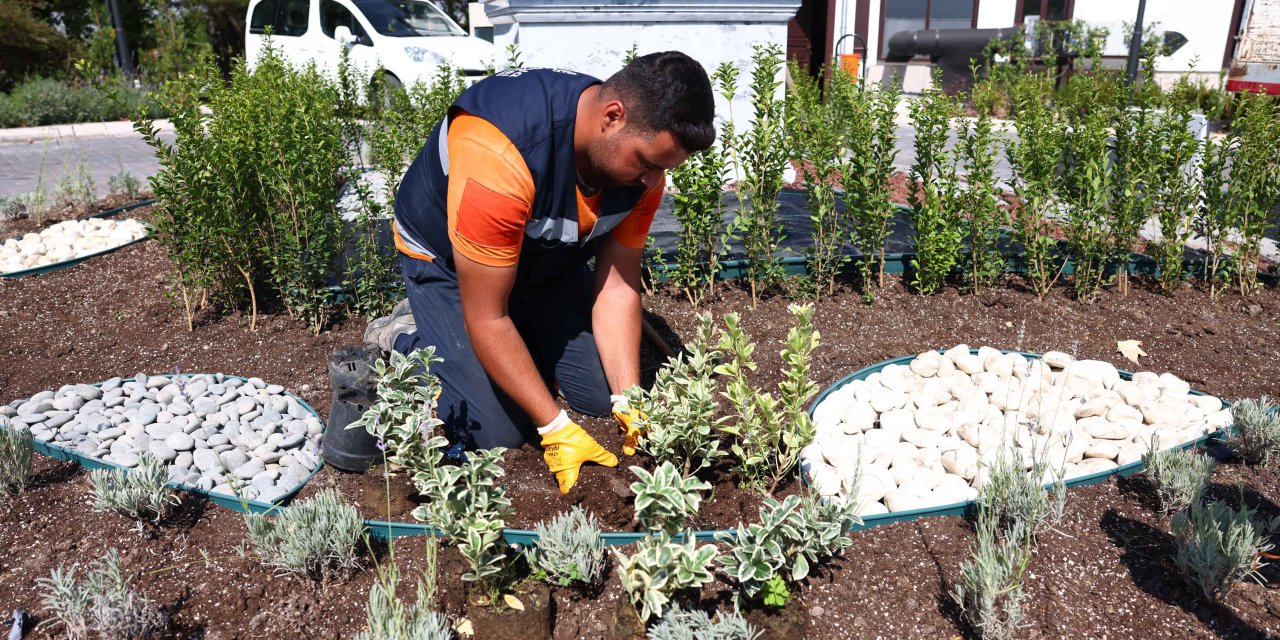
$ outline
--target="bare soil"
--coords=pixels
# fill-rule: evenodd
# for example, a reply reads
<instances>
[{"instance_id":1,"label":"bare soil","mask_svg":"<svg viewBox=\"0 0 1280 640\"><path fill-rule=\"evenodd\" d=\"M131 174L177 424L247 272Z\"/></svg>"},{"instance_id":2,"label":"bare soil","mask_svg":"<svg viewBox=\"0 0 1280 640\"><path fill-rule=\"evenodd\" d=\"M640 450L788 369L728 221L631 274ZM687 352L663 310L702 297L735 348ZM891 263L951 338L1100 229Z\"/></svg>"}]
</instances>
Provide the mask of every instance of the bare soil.
<instances>
[{"instance_id":1,"label":"bare soil","mask_svg":"<svg viewBox=\"0 0 1280 640\"><path fill-rule=\"evenodd\" d=\"M873 304L867 305L844 283L835 297L818 301L814 321L823 338L811 374L821 388L864 366L884 359L959 343L1030 351L1063 350L1130 368L1172 372L1201 390L1230 399L1280 393L1280 292L1271 286L1251 299L1227 294L1214 300L1194 285L1164 296L1140 280L1126 296L1109 290L1093 305L1075 301L1064 286L1040 301L1013 276L1001 288L972 295L950 288L930 297L915 296L894 276ZM87 474L77 466L39 457L35 484L0 510L0 610L24 607L47 619L37 582L57 566L95 561L109 548L119 549L133 585L171 614L174 638L348 638L361 629L374 565L390 557L383 545L365 551L362 570L321 582L274 575L243 550L246 540L242 516L189 496L176 515L155 534L139 532L123 517L90 510ZM0 284L0 403L68 383L91 382L142 372L220 372L261 377L297 393L327 416L330 392L324 360L336 347L360 341L365 321L353 319L313 336L302 322L276 312L260 317L257 331L249 332L247 316L206 312L191 331L164 290L165 257L157 242L144 242L63 271ZM1026 622L1019 637L1200 638L1263 638L1280 633L1280 581L1265 567L1262 584L1240 583L1221 605L1204 605L1185 586L1174 564L1168 517L1154 510L1149 490L1140 476L1071 490L1065 521L1043 532L1027 576ZM956 516L888 525L853 534L854 546L810 579L801 601L809 614L808 637L952 638L970 636L949 596L974 535L970 523ZM628 464L650 464L638 455L614 469L587 467L572 494L561 497L534 446L506 454L507 486L518 513L511 526L527 527L576 503L596 513L610 530L632 530ZM766 297L754 309L746 292L727 284L702 310L718 317L735 310L758 343L759 386L775 386L780 379L778 350L790 324L784 296ZM599 594L552 587L553 624L556 638L604 638L623 590L612 572ZM337 485L368 516L406 520L415 502L402 478L391 477L390 507L381 474L346 474L325 468L303 493ZM1249 504L1264 518L1280 515L1280 470L1226 462L1216 470L1212 497ZM735 485L727 467L706 474L716 487L698 517L699 528L729 527L754 518L760 497ZM695 328L694 312L676 292L662 290L644 300L649 319L673 346ZM462 558L449 546L441 553L439 609L456 618L466 609ZM425 537L399 539L393 552L402 569L401 597L413 601L413 584L424 565ZM619 451L622 437L611 419L589 419L583 425L609 449ZM701 605L729 608L733 585L716 582L702 591ZM1116 340L1139 339L1149 356L1137 367L1116 354ZM648 344L642 357L649 376L660 360ZM47 624L28 637L61 637L58 628ZM144 209L123 216L146 218Z\"/></svg>"}]
</instances>

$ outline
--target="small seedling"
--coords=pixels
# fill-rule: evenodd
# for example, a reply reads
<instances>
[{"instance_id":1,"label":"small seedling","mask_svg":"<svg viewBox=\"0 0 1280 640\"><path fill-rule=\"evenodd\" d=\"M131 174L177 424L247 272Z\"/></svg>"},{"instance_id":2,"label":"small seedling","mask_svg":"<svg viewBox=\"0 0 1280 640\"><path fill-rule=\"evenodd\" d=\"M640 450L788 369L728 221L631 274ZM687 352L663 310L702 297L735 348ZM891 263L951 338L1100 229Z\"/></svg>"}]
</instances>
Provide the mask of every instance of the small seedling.
<instances>
[{"instance_id":1,"label":"small seedling","mask_svg":"<svg viewBox=\"0 0 1280 640\"><path fill-rule=\"evenodd\" d=\"M249 539L262 563L284 573L317 578L326 577L355 567L357 544L364 532L363 521L355 507L347 503L336 489L330 488L322 491L313 497L297 502L273 517L251 512L244 516Z\"/></svg>"},{"instance_id":2,"label":"small seedling","mask_svg":"<svg viewBox=\"0 0 1280 640\"><path fill-rule=\"evenodd\" d=\"M686 521L697 514L702 498L700 492L711 488L710 484L695 477L683 478L671 462L663 462L651 473L638 466L631 466L631 471L640 479L630 487L635 496L636 519L646 531L660 531L672 535L684 529Z\"/></svg>"},{"instance_id":3,"label":"small seedling","mask_svg":"<svg viewBox=\"0 0 1280 640\"><path fill-rule=\"evenodd\" d=\"M141 526L145 524L158 525L169 512L170 508L180 502L178 495L167 486L168 473L166 464L151 453L144 453L136 467L132 469L96 470L90 473L94 509L98 511L116 511L133 519Z\"/></svg>"},{"instance_id":4,"label":"small seedling","mask_svg":"<svg viewBox=\"0 0 1280 640\"><path fill-rule=\"evenodd\" d=\"M961 565L961 580L954 588L953 597L960 607L964 617L981 638L1003 640L1013 637L1023 617L1022 603L1024 598L1022 579L1031 555L1031 535L1020 522L1002 536L998 533L1000 528L994 515L981 506L977 523L977 537L971 549L971 557Z\"/></svg>"},{"instance_id":5,"label":"small seedling","mask_svg":"<svg viewBox=\"0 0 1280 640\"><path fill-rule=\"evenodd\" d=\"M643 621L662 615L664 610L677 594L687 589L697 589L714 580L711 565L718 552L713 545L697 546L691 534L687 534L685 542L677 543L664 533L642 539L636 546L636 554L628 556L615 551L618 562L620 580L627 595Z\"/></svg>"},{"instance_id":6,"label":"small seedling","mask_svg":"<svg viewBox=\"0 0 1280 640\"><path fill-rule=\"evenodd\" d=\"M575 504L571 510L559 514L548 521L539 523L535 528L538 540L536 545L528 551L528 557L537 577L565 586L577 583L590 587L598 584L603 577L606 566L605 548L598 520Z\"/></svg>"},{"instance_id":7,"label":"small seedling","mask_svg":"<svg viewBox=\"0 0 1280 640\"><path fill-rule=\"evenodd\" d=\"M168 621L164 613L149 600L131 590L122 570L118 553L113 548L100 560L95 562L83 581L76 579L77 564L67 569L60 567L54 569L49 577L38 580L44 592L42 603L50 612L51 618L62 626L67 637L73 640L87 640L91 638L106 640L147 640L160 637L166 629Z\"/></svg>"}]
</instances>

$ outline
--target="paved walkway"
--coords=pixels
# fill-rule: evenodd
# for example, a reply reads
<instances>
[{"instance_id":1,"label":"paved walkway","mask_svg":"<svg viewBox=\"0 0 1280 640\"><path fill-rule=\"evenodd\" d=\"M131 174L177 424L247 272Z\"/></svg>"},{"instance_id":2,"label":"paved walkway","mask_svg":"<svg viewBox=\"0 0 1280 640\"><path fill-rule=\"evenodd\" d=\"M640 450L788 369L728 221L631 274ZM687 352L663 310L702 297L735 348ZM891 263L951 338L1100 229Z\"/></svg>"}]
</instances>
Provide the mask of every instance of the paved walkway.
<instances>
[{"instance_id":1,"label":"paved walkway","mask_svg":"<svg viewBox=\"0 0 1280 640\"><path fill-rule=\"evenodd\" d=\"M80 163L86 164L93 176L97 193L101 196L107 195L109 177L125 171L138 178L146 190L146 179L154 175L159 167L152 150L132 128L129 122L114 122L0 130L0 197L34 192L39 186L51 195L63 175L74 176ZM170 143L174 140L166 121L159 121L162 139Z\"/></svg>"}]
</instances>

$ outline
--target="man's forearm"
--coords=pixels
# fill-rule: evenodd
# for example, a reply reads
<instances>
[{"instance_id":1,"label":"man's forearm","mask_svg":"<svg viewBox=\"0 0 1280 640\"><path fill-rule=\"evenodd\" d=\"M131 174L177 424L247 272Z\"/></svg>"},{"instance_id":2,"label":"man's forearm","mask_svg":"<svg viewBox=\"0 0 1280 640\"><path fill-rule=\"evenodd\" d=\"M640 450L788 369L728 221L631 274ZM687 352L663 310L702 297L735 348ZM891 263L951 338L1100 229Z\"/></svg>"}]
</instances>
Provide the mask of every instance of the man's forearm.
<instances>
[{"instance_id":1,"label":"man's forearm","mask_svg":"<svg viewBox=\"0 0 1280 640\"><path fill-rule=\"evenodd\" d=\"M535 427L541 427L551 422L558 414L560 410L542 380L525 343L509 317L505 316L466 324L477 358L492 380L528 414Z\"/></svg>"},{"instance_id":2,"label":"man's forearm","mask_svg":"<svg viewBox=\"0 0 1280 640\"><path fill-rule=\"evenodd\" d=\"M610 287L599 291L592 310L593 332L605 374L612 393L618 394L639 383L639 347L641 332L642 306L639 294L631 287Z\"/></svg>"}]
</instances>

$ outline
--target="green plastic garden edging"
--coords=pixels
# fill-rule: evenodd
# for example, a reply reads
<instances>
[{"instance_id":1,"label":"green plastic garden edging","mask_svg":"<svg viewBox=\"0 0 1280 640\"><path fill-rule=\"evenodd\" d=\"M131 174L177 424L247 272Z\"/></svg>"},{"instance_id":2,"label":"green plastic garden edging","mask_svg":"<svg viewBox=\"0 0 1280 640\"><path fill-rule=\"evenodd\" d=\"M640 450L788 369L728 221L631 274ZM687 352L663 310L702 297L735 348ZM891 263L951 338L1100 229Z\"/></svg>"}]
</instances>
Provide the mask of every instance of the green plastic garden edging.
<instances>
[{"instance_id":1,"label":"green plastic garden edging","mask_svg":"<svg viewBox=\"0 0 1280 640\"><path fill-rule=\"evenodd\" d=\"M128 246L142 242L151 238L150 226L146 236L120 245L89 254L72 258L59 262L29 269L5 273L0 273L0 278L15 279L30 276L46 274L68 268L90 259L117 251ZM155 203L157 199L149 199L82 217L77 219L84 220L95 218L105 218Z\"/></svg>"},{"instance_id":2,"label":"green plastic garden edging","mask_svg":"<svg viewBox=\"0 0 1280 640\"><path fill-rule=\"evenodd\" d=\"M974 500L905 511L865 516L861 525L854 526L852 530L860 530L891 523L914 520L922 517L952 515L966 515L976 506ZM908 355L884 361L856 371L838 380L817 396L810 406L808 414L812 415L817 406L829 395L854 380L862 380L892 364L908 365L917 355ZM1128 476L1143 470L1144 464L1141 460L1112 469L1077 477L1065 482L1067 488L1096 484L1104 481L1113 475ZM1228 426L1190 441L1168 448L1173 449L1184 449L1200 446L1211 440L1221 438L1227 434L1232 427ZM1017 353L1028 358L1040 359L1041 354L1003 350L1002 353ZM1134 373L1124 370L1118 370L1122 379L1130 380ZM1191 395L1209 395L1201 391L1191 390ZM1229 407L1229 403L1223 400L1224 408ZM978 349L971 349L970 353L977 354ZM1052 483L1044 485L1047 489Z\"/></svg>"},{"instance_id":3,"label":"green plastic garden edging","mask_svg":"<svg viewBox=\"0 0 1280 640\"><path fill-rule=\"evenodd\" d=\"M205 490L194 486L169 481L167 485L175 489L203 495L220 506L240 512L264 513L277 511L303 488L306 484L324 465L322 457L317 452L316 457L320 462L304 480L285 494L270 502L243 499L238 497ZM33 448L44 455L60 460L72 461L90 469L124 470L126 467L92 457L64 447L33 438ZM293 398L307 411L323 422L318 412L300 397L286 391L286 395ZM224 380L233 378L247 383L246 377L222 374L209 374L220 377ZM154 377L171 379L174 374L154 374ZM136 380L136 378L122 379L122 383ZM104 381L91 385L100 388ZM181 374L185 375L202 375L200 374Z\"/></svg>"}]
</instances>

